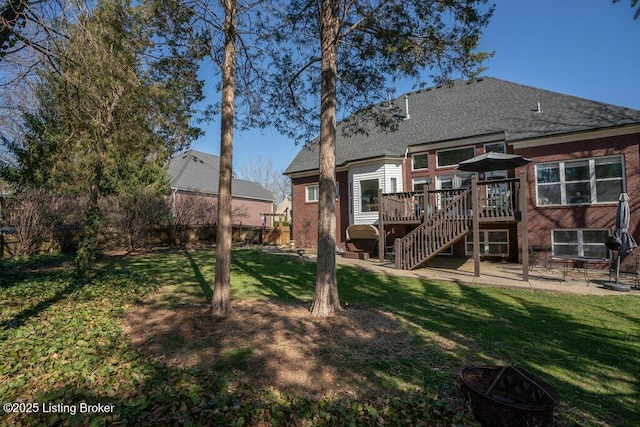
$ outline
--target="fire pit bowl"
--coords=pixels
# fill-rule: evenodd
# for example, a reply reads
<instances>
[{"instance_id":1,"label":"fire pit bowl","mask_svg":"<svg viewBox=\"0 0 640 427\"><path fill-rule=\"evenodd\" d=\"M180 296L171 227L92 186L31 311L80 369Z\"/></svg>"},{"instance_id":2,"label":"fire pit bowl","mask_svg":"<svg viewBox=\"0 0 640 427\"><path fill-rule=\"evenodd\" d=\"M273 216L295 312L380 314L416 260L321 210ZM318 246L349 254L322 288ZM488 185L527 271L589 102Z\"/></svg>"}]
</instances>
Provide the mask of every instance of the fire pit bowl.
<instances>
[{"instance_id":1,"label":"fire pit bowl","mask_svg":"<svg viewBox=\"0 0 640 427\"><path fill-rule=\"evenodd\" d=\"M468 397L474 415L479 422L485 426L551 426L553 422L553 410L559 402L559 397L553 388L542 380L523 370L512 366L466 366L461 369L462 389L463 396Z\"/></svg>"}]
</instances>

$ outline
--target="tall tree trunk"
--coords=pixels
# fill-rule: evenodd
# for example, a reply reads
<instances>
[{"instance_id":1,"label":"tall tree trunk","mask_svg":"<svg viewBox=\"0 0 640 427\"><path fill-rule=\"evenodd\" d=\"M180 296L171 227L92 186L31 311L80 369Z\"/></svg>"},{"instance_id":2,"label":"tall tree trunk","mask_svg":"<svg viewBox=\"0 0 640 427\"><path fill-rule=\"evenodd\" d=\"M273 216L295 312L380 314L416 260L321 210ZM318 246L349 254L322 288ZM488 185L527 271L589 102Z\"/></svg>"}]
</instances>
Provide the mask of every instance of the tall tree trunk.
<instances>
[{"instance_id":1,"label":"tall tree trunk","mask_svg":"<svg viewBox=\"0 0 640 427\"><path fill-rule=\"evenodd\" d=\"M102 162L98 160L94 168L94 174L91 183L89 200L83 216L83 228L82 235L75 258L76 274L81 277L90 278L93 274L94 267L95 263L101 217L101 212L99 207L100 187L103 176Z\"/></svg>"},{"instance_id":2,"label":"tall tree trunk","mask_svg":"<svg viewBox=\"0 0 640 427\"><path fill-rule=\"evenodd\" d=\"M230 280L232 237L232 205L231 207L233 139L235 96L236 48L235 44L237 35L236 20L236 0L220 0L225 11L225 20L224 31L225 35L224 60L222 72L223 78L222 99L220 172L218 198L217 248L216 253L215 278L211 309L212 315L217 316L227 316L231 312L230 289Z\"/></svg>"},{"instance_id":3,"label":"tall tree trunk","mask_svg":"<svg viewBox=\"0 0 640 427\"><path fill-rule=\"evenodd\" d=\"M320 195L318 221L318 252L315 291L311 312L313 317L326 317L341 309L339 301L336 271L336 214L335 191L335 160L336 114L337 48L339 0L322 0L321 21L322 72L321 79L321 119L319 165L319 189Z\"/></svg>"}]
</instances>

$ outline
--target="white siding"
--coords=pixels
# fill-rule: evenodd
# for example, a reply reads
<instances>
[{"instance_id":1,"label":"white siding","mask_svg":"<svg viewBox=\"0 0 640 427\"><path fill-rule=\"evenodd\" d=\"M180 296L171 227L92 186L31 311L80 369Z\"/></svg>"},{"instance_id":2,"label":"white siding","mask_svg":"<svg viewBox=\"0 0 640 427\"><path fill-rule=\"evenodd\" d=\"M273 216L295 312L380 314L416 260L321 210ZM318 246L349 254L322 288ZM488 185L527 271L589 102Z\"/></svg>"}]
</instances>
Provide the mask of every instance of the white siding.
<instances>
[{"instance_id":1,"label":"white siding","mask_svg":"<svg viewBox=\"0 0 640 427\"><path fill-rule=\"evenodd\" d=\"M362 201L361 187L360 183L363 181L378 179L378 188L381 188L383 192L387 192L391 191L391 177L396 178L398 192L403 191L402 172L402 161L398 162L357 167L352 168L349 172L350 191L352 202L350 220L350 224L372 224L377 223L379 216L378 211L370 212L362 212L361 200Z\"/></svg>"},{"instance_id":2,"label":"white siding","mask_svg":"<svg viewBox=\"0 0 640 427\"><path fill-rule=\"evenodd\" d=\"M397 163L391 164L388 163L384 165L384 169L385 183L383 191L388 193L392 191L391 182L391 178L396 178L397 184L397 192L401 192L405 191L403 184L403 173L402 162L398 161Z\"/></svg>"}]
</instances>

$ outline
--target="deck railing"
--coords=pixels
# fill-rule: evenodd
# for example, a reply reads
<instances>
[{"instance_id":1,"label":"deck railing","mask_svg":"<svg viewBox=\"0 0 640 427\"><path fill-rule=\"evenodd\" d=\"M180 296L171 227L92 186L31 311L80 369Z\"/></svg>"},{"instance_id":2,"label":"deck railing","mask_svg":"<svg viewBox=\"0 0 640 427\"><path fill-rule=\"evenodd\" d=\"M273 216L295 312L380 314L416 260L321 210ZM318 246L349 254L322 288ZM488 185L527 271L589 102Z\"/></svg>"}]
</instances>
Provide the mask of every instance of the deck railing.
<instances>
[{"instance_id":1,"label":"deck railing","mask_svg":"<svg viewBox=\"0 0 640 427\"><path fill-rule=\"evenodd\" d=\"M505 221L515 221L519 219L517 214L520 210L520 179L516 178L482 181L478 181L478 190L479 222Z\"/></svg>"},{"instance_id":2,"label":"deck railing","mask_svg":"<svg viewBox=\"0 0 640 427\"><path fill-rule=\"evenodd\" d=\"M470 230L472 217L471 202L471 188L464 190L436 211L432 212L422 224L404 237L395 241L395 264L397 269L413 269L466 234Z\"/></svg>"},{"instance_id":3,"label":"deck railing","mask_svg":"<svg viewBox=\"0 0 640 427\"><path fill-rule=\"evenodd\" d=\"M402 193L388 193L382 194L379 198L381 202L380 207L385 222L392 223L419 222L423 220L424 192L404 192Z\"/></svg>"},{"instance_id":4,"label":"deck railing","mask_svg":"<svg viewBox=\"0 0 640 427\"><path fill-rule=\"evenodd\" d=\"M464 187L460 189L430 190L419 192L383 193L379 194L381 219L385 224L416 223L424 222L444 208L450 202L467 190ZM478 195L479 217L481 222L500 221L510 221L517 220L515 213L519 211L519 201L520 181L516 178L494 180L478 181Z\"/></svg>"},{"instance_id":5,"label":"deck railing","mask_svg":"<svg viewBox=\"0 0 640 427\"><path fill-rule=\"evenodd\" d=\"M523 178L516 178L478 181L474 178L471 183L477 188L470 188L439 190L426 190L422 192L414 192L379 194L380 206L380 214L379 223L383 228L385 224L419 224L418 227L401 239L397 239L394 245L396 268L413 269L462 237L471 230L472 219L479 223L520 221L521 186L525 184ZM381 238L380 253L383 254L385 249L384 242ZM478 212L474 219L474 209ZM473 194L477 196L474 204Z\"/></svg>"}]
</instances>

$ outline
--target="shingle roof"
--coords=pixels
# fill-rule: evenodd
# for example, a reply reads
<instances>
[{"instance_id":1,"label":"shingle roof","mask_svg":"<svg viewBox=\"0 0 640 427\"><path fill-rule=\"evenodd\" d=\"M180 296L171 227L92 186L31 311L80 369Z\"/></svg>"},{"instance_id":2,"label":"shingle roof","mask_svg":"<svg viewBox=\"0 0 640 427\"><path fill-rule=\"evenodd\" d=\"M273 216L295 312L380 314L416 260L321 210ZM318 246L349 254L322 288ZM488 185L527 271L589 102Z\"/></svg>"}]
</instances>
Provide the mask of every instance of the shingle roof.
<instances>
[{"instance_id":1,"label":"shingle roof","mask_svg":"<svg viewBox=\"0 0 640 427\"><path fill-rule=\"evenodd\" d=\"M640 111L527 86L485 76L472 84L462 80L455 80L452 86L438 86L407 93L408 98L410 119L400 121L397 131L370 130L368 134L345 136L339 124L336 145L336 164L340 166L354 161L385 156L403 156L407 147L502 132L507 142L640 123ZM318 141L314 140L304 146L284 173L318 170ZM405 94L391 101L400 111L404 112Z\"/></svg>"},{"instance_id":2,"label":"shingle roof","mask_svg":"<svg viewBox=\"0 0 640 427\"><path fill-rule=\"evenodd\" d=\"M218 194L219 184L219 171L220 157L200 152L193 150L189 150L173 157L169 163L169 173L171 177L171 187L180 190L199 192L209 194ZM273 195L269 192L260 184L256 182L238 179L234 178L232 182L232 197L236 197L270 201L274 201Z\"/></svg>"}]
</instances>

